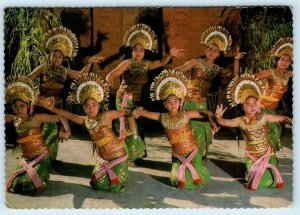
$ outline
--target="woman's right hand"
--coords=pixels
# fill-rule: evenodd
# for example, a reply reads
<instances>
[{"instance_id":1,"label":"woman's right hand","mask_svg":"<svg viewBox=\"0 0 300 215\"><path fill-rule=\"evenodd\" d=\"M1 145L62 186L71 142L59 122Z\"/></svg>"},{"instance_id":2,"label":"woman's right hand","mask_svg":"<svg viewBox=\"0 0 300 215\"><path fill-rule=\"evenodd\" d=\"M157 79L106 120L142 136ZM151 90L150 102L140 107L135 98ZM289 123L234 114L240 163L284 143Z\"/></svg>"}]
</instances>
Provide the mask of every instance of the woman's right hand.
<instances>
[{"instance_id":1,"label":"woman's right hand","mask_svg":"<svg viewBox=\"0 0 300 215\"><path fill-rule=\"evenodd\" d=\"M133 115L135 119L139 118L143 111L143 107L140 107L136 108L134 111L133 109L132 115Z\"/></svg>"},{"instance_id":2,"label":"woman's right hand","mask_svg":"<svg viewBox=\"0 0 300 215\"><path fill-rule=\"evenodd\" d=\"M219 104L221 105L217 105L215 113L215 116L218 120L218 118L222 118L222 117L224 113L227 109L227 108L226 106L223 110L223 104Z\"/></svg>"}]
</instances>

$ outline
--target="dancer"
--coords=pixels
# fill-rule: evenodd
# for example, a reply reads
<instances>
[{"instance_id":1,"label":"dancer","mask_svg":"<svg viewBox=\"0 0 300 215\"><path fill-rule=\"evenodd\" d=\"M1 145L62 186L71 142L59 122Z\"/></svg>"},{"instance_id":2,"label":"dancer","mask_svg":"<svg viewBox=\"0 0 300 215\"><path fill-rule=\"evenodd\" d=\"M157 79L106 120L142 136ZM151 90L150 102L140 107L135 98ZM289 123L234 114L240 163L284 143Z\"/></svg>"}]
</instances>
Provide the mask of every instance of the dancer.
<instances>
[{"instance_id":1,"label":"dancer","mask_svg":"<svg viewBox=\"0 0 300 215\"><path fill-rule=\"evenodd\" d=\"M172 167L170 179L172 186L188 189L195 189L204 186L209 181L210 177L207 169L203 165L201 156L199 153L199 146L194 138L189 122L191 118L197 118L202 119L208 115L213 115L207 111L182 111L181 108L184 98L188 93L188 89L189 81L183 74L177 71L172 71L164 70L160 75L156 77L151 85L153 91L150 95L153 100L163 100L165 108L167 109L167 113L149 112L140 107L134 110L133 115L136 117L142 116L154 120L160 121L165 129L165 132L169 141L172 146Z\"/></svg>"},{"instance_id":2,"label":"dancer","mask_svg":"<svg viewBox=\"0 0 300 215\"><path fill-rule=\"evenodd\" d=\"M230 49L232 41L231 36L227 30L219 25L215 27L211 27L204 31L201 37L201 43L207 45L207 49L205 51L205 58L192 59L184 64L175 68L176 71L185 72L191 71L190 76L192 88L192 93L186 96L183 109L188 111L193 110L197 111L208 110L207 98L213 79L219 74L223 78L229 78L232 76L231 72L224 69L214 63L215 60L220 56L220 52L225 52ZM202 157L206 159L209 147L212 142L212 136L211 126L214 130L218 129L216 123L211 119L205 122L194 119L189 121L193 131L193 134L199 146L199 151ZM236 58L242 58L245 53L240 53Z\"/></svg>"},{"instance_id":3,"label":"dancer","mask_svg":"<svg viewBox=\"0 0 300 215\"><path fill-rule=\"evenodd\" d=\"M118 118L131 115L131 111L126 109L120 110L113 110L102 112L100 112L101 102L106 101L109 95L109 90L107 85L98 75L91 73L83 75L76 79L74 81L71 85L72 92L68 96L67 101L73 103L82 105L86 116L80 116L61 109L56 108L50 100L50 105L45 103L44 107L51 111L87 128L88 132L93 143L93 149L98 153L97 162L93 171L92 178L90 182L91 187L96 190L102 190L114 192L121 192L125 191L125 187L128 177L128 157L126 145L124 140L127 135L131 135L131 131L122 130L120 138L115 135L112 129L112 121Z\"/></svg>"},{"instance_id":4,"label":"dancer","mask_svg":"<svg viewBox=\"0 0 300 215\"><path fill-rule=\"evenodd\" d=\"M72 58L76 56L78 47L78 42L76 37L71 31L63 27L55 28L47 32L43 37L42 45L50 54L49 59L43 64L34 69L34 70L27 76L33 80L39 77L39 90L40 88L39 102L47 101L47 98L51 96L55 98L55 107L62 108L62 103L61 94L62 90L66 83L67 77L71 78L75 78L89 71L92 63L97 62L101 62L103 59L103 57L97 56L92 56L89 60L87 65L80 71L76 71L62 66L63 61L67 57ZM51 152L51 157L55 164L57 163L56 160L58 149L58 129L56 123L45 123L43 127L43 134L46 144L48 145Z\"/></svg>"},{"instance_id":5,"label":"dancer","mask_svg":"<svg viewBox=\"0 0 300 215\"><path fill-rule=\"evenodd\" d=\"M259 188L274 187L283 188L283 181L280 173L278 169L279 165L275 153L270 144L268 136L268 130L267 123L274 122L292 123L291 119L285 116L276 115L261 113L258 112L259 103L258 101L263 92L263 85L258 79L251 75L247 74L244 74L240 77L236 77L230 82L227 94L227 97L231 106L242 104L246 115L232 119L226 119L222 118L223 114L227 108L223 108L222 104L217 106L215 115L218 122L221 126L238 127L241 129L246 145L245 157L246 171L246 179L247 183L246 187L252 190Z\"/></svg>"},{"instance_id":6,"label":"dancer","mask_svg":"<svg viewBox=\"0 0 300 215\"><path fill-rule=\"evenodd\" d=\"M156 51L157 42L155 34L150 27L144 24L138 24L131 27L125 34L123 42L125 46L129 46L132 47L132 58L123 61L113 70L106 76L106 80L111 86L114 79L122 76L122 81L116 95L116 106L118 110L125 108L133 108L139 106L140 104L141 95L143 86L147 83L148 80L147 71L164 66L170 61L172 57L179 57L183 56L183 49L172 48L167 56L166 56L160 60L150 61L144 59L145 49ZM132 126L136 126L136 134L127 137L126 142L129 152L129 160L132 161L146 156L146 150L144 142L140 136L143 124L139 123ZM125 128L125 123L124 119L120 119L121 128Z\"/></svg>"},{"instance_id":7,"label":"dancer","mask_svg":"<svg viewBox=\"0 0 300 215\"><path fill-rule=\"evenodd\" d=\"M61 116L42 114L37 114L33 113L33 103L38 94L38 89L30 79L24 76L15 76L13 77L8 77L5 90L5 98L6 102L12 105L15 115L5 114L5 122L9 123L13 122L16 130L18 147L20 148L21 152L19 159L20 159L20 163L16 167L16 172L9 178L7 186L7 191L25 194L33 194L45 190L48 184L50 168L50 153L47 146L44 142L41 131L42 122L60 122L65 130L60 132L60 136L67 140L70 135L70 130L66 121Z\"/></svg>"},{"instance_id":8,"label":"dancer","mask_svg":"<svg viewBox=\"0 0 300 215\"><path fill-rule=\"evenodd\" d=\"M266 80L265 90L260 98L259 102L262 108L262 112L270 114L276 114L276 109L278 106L279 102L288 89L288 85L289 79L293 76L293 72L289 70L290 66L292 62L293 54L293 50L292 45L293 43L292 38L287 37L279 39L274 45L272 49L272 53L275 57L279 58L277 62L277 67L274 69L265 70L255 74L256 77L261 79ZM280 140L282 131L280 123L272 122L268 123L269 131L269 139L270 137L272 147L275 152L282 149L282 146Z\"/></svg>"}]
</instances>

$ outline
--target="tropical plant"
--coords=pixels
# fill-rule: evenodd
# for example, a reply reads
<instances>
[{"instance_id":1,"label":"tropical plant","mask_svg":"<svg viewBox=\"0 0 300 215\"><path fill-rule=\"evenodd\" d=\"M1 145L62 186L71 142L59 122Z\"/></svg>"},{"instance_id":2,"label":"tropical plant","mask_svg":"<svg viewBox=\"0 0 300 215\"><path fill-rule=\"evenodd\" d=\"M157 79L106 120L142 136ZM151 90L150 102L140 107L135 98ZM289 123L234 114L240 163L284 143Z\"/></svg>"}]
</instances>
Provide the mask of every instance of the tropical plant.
<instances>
[{"instance_id":1,"label":"tropical plant","mask_svg":"<svg viewBox=\"0 0 300 215\"><path fill-rule=\"evenodd\" d=\"M41 41L43 34L47 31L52 28L61 26L61 21L59 16L54 14L50 9L26 8L6 8L4 17L5 43L5 75L16 74L29 74L34 68L40 64L45 61L46 53L45 49L41 45Z\"/></svg>"},{"instance_id":2,"label":"tropical plant","mask_svg":"<svg viewBox=\"0 0 300 215\"><path fill-rule=\"evenodd\" d=\"M255 73L265 69L272 68L275 66L275 60L270 51L271 51L272 46L280 37L292 37L293 26L292 17L292 10L288 7L247 7L243 8L236 8L241 11L237 14L234 10L235 14L225 18L222 24L232 32L233 36L233 43L234 47L241 47L241 50L247 52L246 58L241 62L242 70L246 70L251 73Z\"/></svg>"}]
</instances>

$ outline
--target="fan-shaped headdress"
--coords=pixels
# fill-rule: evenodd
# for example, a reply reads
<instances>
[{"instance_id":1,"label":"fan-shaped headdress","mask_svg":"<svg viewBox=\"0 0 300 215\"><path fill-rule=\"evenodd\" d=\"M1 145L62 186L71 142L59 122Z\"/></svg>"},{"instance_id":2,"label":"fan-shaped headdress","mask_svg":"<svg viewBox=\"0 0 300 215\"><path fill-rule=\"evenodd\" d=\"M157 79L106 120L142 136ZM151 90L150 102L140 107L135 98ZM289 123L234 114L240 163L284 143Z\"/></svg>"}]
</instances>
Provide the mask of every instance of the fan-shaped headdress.
<instances>
[{"instance_id":1,"label":"fan-shaped headdress","mask_svg":"<svg viewBox=\"0 0 300 215\"><path fill-rule=\"evenodd\" d=\"M178 71L172 70L166 70L165 68L165 70L161 72L158 76L155 77L153 82L151 84L150 89L152 92L150 93L150 97L152 101L161 100L166 100L168 96L172 94L182 99L189 93L190 86L190 82L184 74Z\"/></svg>"},{"instance_id":2,"label":"fan-shaped headdress","mask_svg":"<svg viewBox=\"0 0 300 215\"><path fill-rule=\"evenodd\" d=\"M286 54L286 55L290 56L291 60L293 57L293 39L291 37L288 37L284 38L280 38L273 46L271 51L273 55L277 57L281 57Z\"/></svg>"},{"instance_id":3,"label":"fan-shaped headdress","mask_svg":"<svg viewBox=\"0 0 300 215\"><path fill-rule=\"evenodd\" d=\"M230 106L234 107L238 104L243 104L249 96L252 96L258 99L262 95L264 90L264 86L261 80L254 77L256 76L249 74L244 73L246 74L243 74L239 77L234 77L229 84L227 90L227 98L229 102Z\"/></svg>"},{"instance_id":4,"label":"fan-shaped headdress","mask_svg":"<svg viewBox=\"0 0 300 215\"><path fill-rule=\"evenodd\" d=\"M155 32L151 30L151 29L148 25L144 24L137 24L133 26L125 33L125 35L123 39L123 44L126 46L134 47L135 45L139 43L140 44L146 49L150 50L154 52L156 50L157 44L157 40Z\"/></svg>"},{"instance_id":5,"label":"fan-shaped headdress","mask_svg":"<svg viewBox=\"0 0 300 215\"><path fill-rule=\"evenodd\" d=\"M78 41L74 33L73 33L68 29L64 27L60 27L58 28L54 28L45 33L43 37L42 43L45 49L50 50L50 51L59 50L62 52L65 57L69 57L72 58L76 56L77 55L78 45Z\"/></svg>"},{"instance_id":6,"label":"fan-shaped headdress","mask_svg":"<svg viewBox=\"0 0 300 215\"><path fill-rule=\"evenodd\" d=\"M231 35L229 33L224 27L218 26L213 26L215 27L210 27L203 32L201 38L201 43L206 45L209 46L214 44L218 46L219 50L222 51L227 52L225 51L230 50L230 48L232 41Z\"/></svg>"},{"instance_id":7,"label":"fan-shaped headdress","mask_svg":"<svg viewBox=\"0 0 300 215\"><path fill-rule=\"evenodd\" d=\"M71 103L79 104L83 104L88 98L91 98L100 103L104 100L107 101L107 100L109 96L109 88L107 84L101 78L101 77L96 74L92 73L87 73L89 74L83 74L72 82L71 87L70 87L72 90L67 98L67 101Z\"/></svg>"},{"instance_id":8,"label":"fan-shaped headdress","mask_svg":"<svg viewBox=\"0 0 300 215\"><path fill-rule=\"evenodd\" d=\"M6 103L12 103L16 100L21 100L27 103L32 102L39 93L37 86L34 83L31 79L25 76L21 75L15 75L13 76L9 76L6 81L5 88L5 99Z\"/></svg>"}]
</instances>

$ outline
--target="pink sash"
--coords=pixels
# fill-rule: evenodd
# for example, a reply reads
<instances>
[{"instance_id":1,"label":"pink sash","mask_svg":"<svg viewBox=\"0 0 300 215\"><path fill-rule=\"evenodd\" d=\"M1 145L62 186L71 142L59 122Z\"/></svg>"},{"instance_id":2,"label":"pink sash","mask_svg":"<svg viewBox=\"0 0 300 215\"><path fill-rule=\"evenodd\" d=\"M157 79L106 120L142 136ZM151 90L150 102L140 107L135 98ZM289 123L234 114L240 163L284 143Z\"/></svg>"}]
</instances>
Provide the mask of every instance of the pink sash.
<instances>
[{"instance_id":1,"label":"pink sash","mask_svg":"<svg viewBox=\"0 0 300 215\"><path fill-rule=\"evenodd\" d=\"M34 167L36 165L48 154L48 150L46 150L38 156L32 161L28 164L24 158L20 157L20 161L23 167L15 172L10 178L7 185L7 192L9 191L12 185L13 180L19 175L25 172L25 170L32 181L36 189L36 192L41 192L42 190L42 185L41 180L37 172Z\"/></svg>"},{"instance_id":2,"label":"pink sash","mask_svg":"<svg viewBox=\"0 0 300 215\"><path fill-rule=\"evenodd\" d=\"M195 147L193 150L187 158L185 158L182 156L174 152L172 153L173 157L176 157L182 163L179 168L177 172L177 178L179 182L179 185L182 189L185 185L185 169L188 168L191 173L195 185L197 185L200 183L200 179L198 174L196 170L191 163L192 159L194 158L198 151L197 147L196 149Z\"/></svg>"},{"instance_id":3,"label":"pink sash","mask_svg":"<svg viewBox=\"0 0 300 215\"><path fill-rule=\"evenodd\" d=\"M97 159L103 166L94 173L93 175L90 183L93 184L95 184L97 180L103 173L107 172L107 173L112 185L115 184L119 184L120 182L119 178L118 177L111 169L118 164L128 159L128 155L126 154L125 156L121 157L118 158L110 162L105 160L98 156Z\"/></svg>"},{"instance_id":4,"label":"pink sash","mask_svg":"<svg viewBox=\"0 0 300 215\"><path fill-rule=\"evenodd\" d=\"M251 167L249 174L248 188L250 188L252 190L256 190L259 184L261 179L267 168L268 168L272 169L276 176L277 186L278 188L282 188L283 186L283 180L279 171L275 166L269 163L271 148L269 147L267 151L263 156L258 159L254 157L247 151L245 152L245 156L255 162L253 164Z\"/></svg>"},{"instance_id":5,"label":"pink sash","mask_svg":"<svg viewBox=\"0 0 300 215\"><path fill-rule=\"evenodd\" d=\"M127 105L128 95L126 91L123 96L121 107L121 109L123 109L127 107ZM124 116L120 118L119 117L120 125L119 133L121 136L121 130L125 129L125 118ZM121 139L125 137L120 136L120 140Z\"/></svg>"}]
</instances>

